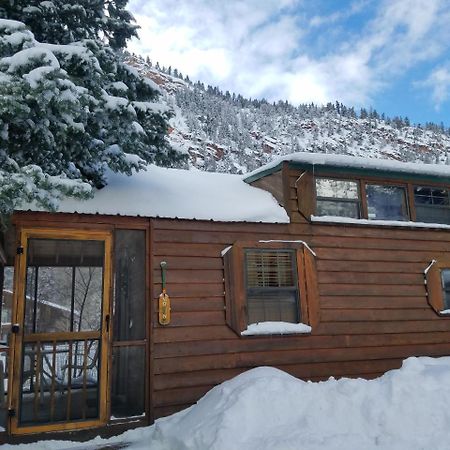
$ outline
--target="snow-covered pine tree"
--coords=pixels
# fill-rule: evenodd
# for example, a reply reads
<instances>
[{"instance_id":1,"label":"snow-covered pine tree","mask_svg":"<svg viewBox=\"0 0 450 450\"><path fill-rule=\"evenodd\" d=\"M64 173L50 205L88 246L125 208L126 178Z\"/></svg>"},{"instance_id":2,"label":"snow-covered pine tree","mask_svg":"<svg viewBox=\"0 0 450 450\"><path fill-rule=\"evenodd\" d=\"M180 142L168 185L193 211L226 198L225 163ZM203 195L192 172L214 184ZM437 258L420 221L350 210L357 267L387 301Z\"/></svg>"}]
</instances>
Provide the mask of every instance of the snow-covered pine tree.
<instances>
[{"instance_id":1,"label":"snow-covered pine tree","mask_svg":"<svg viewBox=\"0 0 450 450\"><path fill-rule=\"evenodd\" d=\"M101 37L109 46L116 50L124 48L128 39L137 35L137 25L133 23L134 20L130 12L126 10L127 0L74 0L69 2L65 0L53 0L49 1L35 0L6 0L0 8L0 17L24 22L34 34L36 40L40 42L47 42L55 44L67 44L86 39L97 39Z\"/></svg>"},{"instance_id":2,"label":"snow-covered pine tree","mask_svg":"<svg viewBox=\"0 0 450 450\"><path fill-rule=\"evenodd\" d=\"M41 183L35 186L29 185L29 194L0 202L0 214L7 214L22 201L36 200L48 207L55 207L58 188L63 194L84 195L89 193L87 182L101 188L106 182L105 173L109 169L130 174L133 169L140 170L148 161L171 166L184 158L169 146L167 139L168 120L171 113L168 107L158 102L159 90L156 84L142 77L133 69L123 63L120 55L116 52L135 31L135 25L130 25L131 17L124 9L127 2L123 0L79 1L69 4L75 17L86 17L86 28L81 30L83 23L65 15L68 6L63 1L29 2L11 0L0 13L5 16L26 19L30 29L18 21L0 19L0 94L0 151L2 180L8 177L10 185L22 169L32 167L39 172ZM0 189L0 197L4 198L12 192L4 183ZM54 188L45 194L48 180L52 180ZM34 30L45 42L38 42L33 35ZM101 28L101 17L106 18L105 30ZM76 42L71 39L83 39Z\"/></svg>"}]
</instances>

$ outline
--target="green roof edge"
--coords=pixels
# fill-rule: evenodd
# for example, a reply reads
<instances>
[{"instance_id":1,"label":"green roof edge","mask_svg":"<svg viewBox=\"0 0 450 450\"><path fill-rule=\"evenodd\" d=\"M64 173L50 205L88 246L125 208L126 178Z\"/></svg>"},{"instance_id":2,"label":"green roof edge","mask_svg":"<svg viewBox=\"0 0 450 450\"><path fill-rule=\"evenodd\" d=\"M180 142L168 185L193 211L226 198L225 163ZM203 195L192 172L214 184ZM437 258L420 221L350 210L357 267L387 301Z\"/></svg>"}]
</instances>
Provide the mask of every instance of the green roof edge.
<instances>
[{"instance_id":1,"label":"green roof edge","mask_svg":"<svg viewBox=\"0 0 450 450\"><path fill-rule=\"evenodd\" d=\"M448 176L432 174L425 174L409 173L405 171L377 169L341 166L326 164L315 164L292 161L286 161L290 169L302 169L307 170L319 175L325 173L329 173L335 175L363 175L381 178L398 178L407 181L424 181L435 182L437 181L450 184L450 175ZM254 174L244 179L245 183L250 183L281 170L284 161L283 161L273 167Z\"/></svg>"},{"instance_id":2,"label":"green roof edge","mask_svg":"<svg viewBox=\"0 0 450 450\"><path fill-rule=\"evenodd\" d=\"M284 161L283 161L273 167L263 170L248 177L244 178L245 183L251 183L260 179L264 177L272 174L278 171L282 168Z\"/></svg>"}]
</instances>

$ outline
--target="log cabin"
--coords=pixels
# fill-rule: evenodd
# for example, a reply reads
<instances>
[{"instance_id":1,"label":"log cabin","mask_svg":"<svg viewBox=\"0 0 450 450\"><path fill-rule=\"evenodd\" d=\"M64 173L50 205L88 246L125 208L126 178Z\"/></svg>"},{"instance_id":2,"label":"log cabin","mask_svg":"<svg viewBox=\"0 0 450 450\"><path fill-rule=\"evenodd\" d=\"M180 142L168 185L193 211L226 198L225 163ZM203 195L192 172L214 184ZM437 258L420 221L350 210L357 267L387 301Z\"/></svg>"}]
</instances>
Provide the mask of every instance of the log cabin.
<instances>
[{"instance_id":1,"label":"log cabin","mask_svg":"<svg viewBox=\"0 0 450 450\"><path fill-rule=\"evenodd\" d=\"M108 430L146 424L192 405L214 386L250 368L263 365L274 366L304 380L323 380L332 376L373 378L400 366L404 357L450 355L450 167L332 155L300 153L286 156L243 177L153 167L129 177L111 174L109 184L88 201L63 200L58 212L46 212L31 204L15 212L1 244L1 290L13 293L7 338L2 343L0 408L4 437L77 430ZM49 320L47 304L59 305L64 314L57 320Z\"/></svg>"}]
</instances>

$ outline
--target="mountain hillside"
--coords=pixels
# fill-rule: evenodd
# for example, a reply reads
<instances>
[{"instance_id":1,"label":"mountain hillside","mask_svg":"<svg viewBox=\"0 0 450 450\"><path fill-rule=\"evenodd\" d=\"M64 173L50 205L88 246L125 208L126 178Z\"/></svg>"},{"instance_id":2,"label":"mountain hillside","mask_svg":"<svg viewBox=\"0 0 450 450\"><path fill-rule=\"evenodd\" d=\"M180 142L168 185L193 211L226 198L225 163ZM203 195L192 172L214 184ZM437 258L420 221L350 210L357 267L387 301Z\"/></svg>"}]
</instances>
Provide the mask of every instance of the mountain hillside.
<instances>
[{"instance_id":1,"label":"mountain hillside","mask_svg":"<svg viewBox=\"0 0 450 450\"><path fill-rule=\"evenodd\" d=\"M201 82L193 83L174 70L168 69L163 70L139 57L129 56L127 62L136 68L140 73L156 82L163 90L166 101L176 115L171 119L170 140L173 147L189 154L189 164L202 170L233 173L245 173L270 161L276 156L300 151L344 154L374 158L385 158L403 161L448 164L450 159L448 155L450 148L450 131L434 124L423 126L412 126L407 118L388 118L373 111L362 110L356 114L355 110L339 103L318 106L313 104L294 106L281 101L273 105L264 100L250 100L228 92L222 93L218 88L206 87Z\"/></svg>"}]
</instances>

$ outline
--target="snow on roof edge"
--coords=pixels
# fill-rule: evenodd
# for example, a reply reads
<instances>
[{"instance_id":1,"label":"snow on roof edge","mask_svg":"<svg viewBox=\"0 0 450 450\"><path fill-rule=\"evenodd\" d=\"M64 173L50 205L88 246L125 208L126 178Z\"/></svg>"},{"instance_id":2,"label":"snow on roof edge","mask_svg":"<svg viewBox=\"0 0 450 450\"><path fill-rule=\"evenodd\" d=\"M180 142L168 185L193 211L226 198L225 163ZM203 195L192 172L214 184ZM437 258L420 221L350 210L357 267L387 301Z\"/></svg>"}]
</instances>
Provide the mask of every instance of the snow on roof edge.
<instances>
[{"instance_id":1,"label":"snow on roof edge","mask_svg":"<svg viewBox=\"0 0 450 450\"><path fill-rule=\"evenodd\" d=\"M356 157L358 156L315 153L299 152L282 156L275 159L271 162L247 174L243 178L248 183L254 181L281 168L283 162L302 164L309 166L333 166L337 168L341 168L379 171L380 173L401 173L405 175L432 176L450 179L450 166L446 165L420 163L402 162L394 160Z\"/></svg>"}]
</instances>

